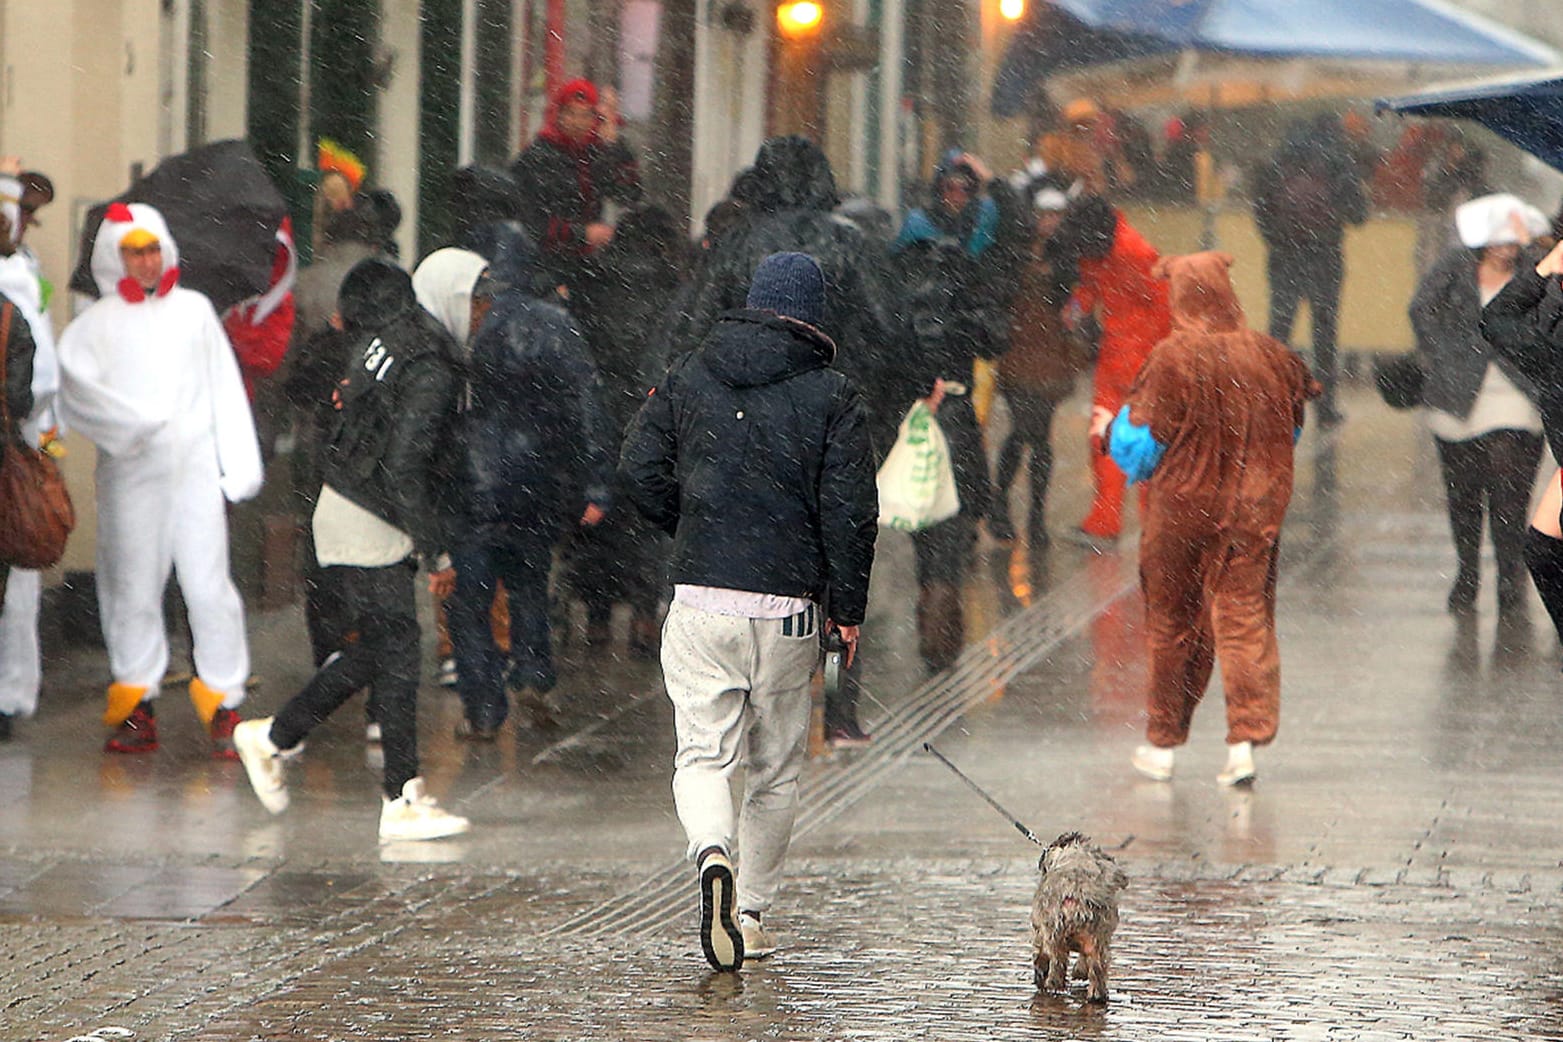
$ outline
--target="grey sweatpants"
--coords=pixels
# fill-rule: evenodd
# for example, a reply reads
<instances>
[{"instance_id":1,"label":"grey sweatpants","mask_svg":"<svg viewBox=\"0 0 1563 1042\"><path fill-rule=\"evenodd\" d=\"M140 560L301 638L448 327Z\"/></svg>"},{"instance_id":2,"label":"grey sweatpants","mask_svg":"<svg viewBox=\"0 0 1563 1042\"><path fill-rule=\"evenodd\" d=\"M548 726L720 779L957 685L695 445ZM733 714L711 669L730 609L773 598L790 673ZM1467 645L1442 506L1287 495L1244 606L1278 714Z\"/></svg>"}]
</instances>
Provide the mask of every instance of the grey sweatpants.
<instances>
[{"instance_id":1,"label":"grey sweatpants","mask_svg":"<svg viewBox=\"0 0 1563 1042\"><path fill-rule=\"evenodd\" d=\"M663 628L662 657L665 685L674 707L677 742L673 787L676 810L689 840L689 857L714 844L733 852L734 818L731 777L741 762L745 769L745 792L737 823L737 905L740 910L764 912L777 892L795 818L810 715L810 680L819 656L819 609L788 619L751 619L706 612L674 601Z\"/></svg>"}]
</instances>

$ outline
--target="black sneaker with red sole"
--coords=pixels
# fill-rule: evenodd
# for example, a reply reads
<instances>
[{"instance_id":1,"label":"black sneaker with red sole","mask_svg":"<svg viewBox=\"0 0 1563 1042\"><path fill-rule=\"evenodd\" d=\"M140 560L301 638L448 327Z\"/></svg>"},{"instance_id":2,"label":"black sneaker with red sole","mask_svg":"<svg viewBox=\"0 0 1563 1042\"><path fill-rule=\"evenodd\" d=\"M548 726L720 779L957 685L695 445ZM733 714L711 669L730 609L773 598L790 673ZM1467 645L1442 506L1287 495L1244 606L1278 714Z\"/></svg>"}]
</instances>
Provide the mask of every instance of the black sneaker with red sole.
<instances>
[{"instance_id":1,"label":"black sneaker with red sole","mask_svg":"<svg viewBox=\"0 0 1563 1042\"><path fill-rule=\"evenodd\" d=\"M159 748L154 710L149 702L139 703L131 714L105 742L104 752L124 754L138 754L154 752Z\"/></svg>"}]
</instances>

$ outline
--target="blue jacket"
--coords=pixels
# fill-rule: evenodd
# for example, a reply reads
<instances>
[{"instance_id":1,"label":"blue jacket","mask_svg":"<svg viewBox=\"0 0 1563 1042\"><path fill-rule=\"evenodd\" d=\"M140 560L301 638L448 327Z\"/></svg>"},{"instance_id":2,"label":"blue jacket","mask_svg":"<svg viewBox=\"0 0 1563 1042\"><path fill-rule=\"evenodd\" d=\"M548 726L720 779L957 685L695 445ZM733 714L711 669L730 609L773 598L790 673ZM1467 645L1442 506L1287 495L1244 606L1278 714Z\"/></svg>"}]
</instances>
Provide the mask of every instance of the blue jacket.
<instances>
[{"instance_id":1,"label":"blue jacket","mask_svg":"<svg viewBox=\"0 0 1563 1042\"><path fill-rule=\"evenodd\" d=\"M528 239L507 242L491 263L490 275L503 286L473 342L470 361L470 400L462 422L468 464L467 515L478 526L566 523L578 516L586 503L609 506L612 463L607 424L600 403L598 382L577 323L563 307L535 294L537 254Z\"/></svg>"}]
</instances>

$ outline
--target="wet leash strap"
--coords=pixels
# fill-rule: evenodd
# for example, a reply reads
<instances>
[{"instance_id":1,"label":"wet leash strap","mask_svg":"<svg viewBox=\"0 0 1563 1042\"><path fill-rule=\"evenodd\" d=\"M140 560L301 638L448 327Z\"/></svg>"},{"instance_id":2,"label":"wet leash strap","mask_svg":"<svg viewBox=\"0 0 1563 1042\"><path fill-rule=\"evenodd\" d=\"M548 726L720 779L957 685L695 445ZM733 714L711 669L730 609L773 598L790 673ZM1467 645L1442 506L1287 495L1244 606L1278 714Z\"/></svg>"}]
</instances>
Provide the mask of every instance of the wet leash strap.
<instances>
[{"instance_id":1,"label":"wet leash strap","mask_svg":"<svg viewBox=\"0 0 1563 1042\"><path fill-rule=\"evenodd\" d=\"M995 810L1009 821L1026 839L1039 846L1047 846L1031 830L1012 815L926 740L923 744L923 749L933 755L974 791Z\"/></svg>"}]
</instances>

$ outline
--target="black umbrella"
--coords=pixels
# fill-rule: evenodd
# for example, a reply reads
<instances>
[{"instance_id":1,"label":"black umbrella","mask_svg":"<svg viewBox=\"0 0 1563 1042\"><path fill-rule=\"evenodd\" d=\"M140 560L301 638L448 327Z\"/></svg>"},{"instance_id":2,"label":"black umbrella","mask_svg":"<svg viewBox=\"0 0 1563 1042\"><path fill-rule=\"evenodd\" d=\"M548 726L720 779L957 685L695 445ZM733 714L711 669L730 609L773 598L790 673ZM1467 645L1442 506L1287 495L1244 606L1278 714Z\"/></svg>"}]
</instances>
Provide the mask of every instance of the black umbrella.
<instances>
[{"instance_id":1,"label":"black umbrella","mask_svg":"<svg viewBox=\"0 0 1563 1042\"><path fill-rule=\"evenodd\" d=\"M268 290L277 244L276 233L287 211L286 204L246 141L228 140L209 144L166 159L115 199L93 207L88 213L78 254L79 261L70 281L70 289L96 297L99 293L91 272L92 249L103 215L111 202L142 202L160 210L179 248L182 285L206 294L219 312Z\"/></svg>"}]
</instances>

